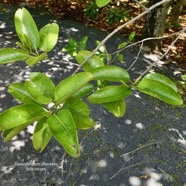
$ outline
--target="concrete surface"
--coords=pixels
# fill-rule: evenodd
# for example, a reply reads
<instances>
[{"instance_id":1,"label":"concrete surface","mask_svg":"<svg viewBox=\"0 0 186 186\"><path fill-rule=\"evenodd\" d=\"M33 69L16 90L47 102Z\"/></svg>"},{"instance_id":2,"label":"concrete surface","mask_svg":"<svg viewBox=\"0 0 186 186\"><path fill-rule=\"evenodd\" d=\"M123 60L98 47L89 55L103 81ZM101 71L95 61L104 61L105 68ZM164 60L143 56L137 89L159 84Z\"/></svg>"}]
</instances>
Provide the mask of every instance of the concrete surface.
<instances>
[{"instance_id":1,"label":"concrete surface","mask_svg":"<svg viewBox=\"0 0 186 186\"><path fill-rule=\"evenodd\" d=\"M176 108L165 104L155 99L140 93L136 92L133 95L127 98L127 111L123 118L118 119L108 113L105 109L98 105L90 105L91 113L92 118L98 122L96 128L86 131L80 131L79 136L81 142L82 150L80 158L74 159L65 154L63 149L58 142L53 139L45 150L41 153L36 152L32 146L31 135L33 131L33 126L29 127L16 138L12 141L8 143L4 143L2 137L0 141L0 185L7 186L95 186L186 186L186 110L182 108ZM60 27L60 34L59 41L53 52L50 53L51 61L45 61L31 68L27 67L24 62L9 64L0 66L0 112L18 104L7 91L8 85L13 82L20 82L25 81L28 77L30 72L37 71L44 72L51 76L55 84L65 77L69 76L77 67L69 63L65 64L60 61L67 61L67 55L61 52L62 47L66 45L69 34L79 40L84 36L89 36L88 49L95 49L95 40L102 40L107 34L96 29L87 27L68 18L58 19L47 13L42 10L34 9L30 10L39 28L48 23L54 21L58 23ZM5 5L6 13L0 14L0 48L7 47L13 47L18 39L16 36L13 21L13 17L17 7ZM147 58L141 54L135 66L130 73L132 78L135 78L148 67ZM114 63L126 69L134 60L138 51L136 47L124 52L126 62L120 65L117 61ZM115 51L118 43L124 41L125 37L118 37L114 36L107 43L109 51Z\"/></svg>"}]
</instances>

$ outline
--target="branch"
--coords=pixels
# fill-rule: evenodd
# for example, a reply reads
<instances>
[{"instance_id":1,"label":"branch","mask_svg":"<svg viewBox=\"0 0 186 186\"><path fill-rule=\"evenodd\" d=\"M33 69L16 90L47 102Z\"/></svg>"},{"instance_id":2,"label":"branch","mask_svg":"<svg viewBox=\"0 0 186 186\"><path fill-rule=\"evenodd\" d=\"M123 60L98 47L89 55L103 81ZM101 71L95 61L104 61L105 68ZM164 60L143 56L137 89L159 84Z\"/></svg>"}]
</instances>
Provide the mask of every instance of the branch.
<instances>
[{"instance_id":1,"label":"branch","mask_svg":"<svg viewBox=\"0 0 186 186\"><path fill-rule=\"evenodd\" d=\"M141 53L143 45L143 42L142 42L138 53L135 60L133 62L129 67L127 70L128 71L132 68L137 61L139 56Z\"/></svg>"},{"instance_id":2,"label":"branch","mask_svg":"<svg viewBox=\"0 0 186 186\"><path fill-rule=\"evenodd\" d=\"M93 51L90 56L85 59L81 65L77 68L73 74L74 74L79 71L82 66L90 59L103 44L115 34L120 30L127 26L128 25L134 22L143 16L148 13L155 8L161 5L170 1L171 0L162 0L162 1L155 4L150 7L140 14L134 18L125 23L117 28L112 32L105 37L105 39L103 39L100 43Z\"/></svg>"},{"instance_id":3,"label":"branch","mask_svg":"<svg viewBox=\"0 0 186 186\"><path fill-rule=\"evenodd\" d=\"M140 162L126 167L122 166L120 170L111 177L110 178L109 180L113 179L115 177L121 173L123 171L127 169L129 169L140 165L144 163L145 162ZM124 165L125 165L125 164L124 163Z\"/></svg>"},{"instance_id":4,"label":"branch","mask_svg":"<svg viewBox=\"0 0 186 186\"><path fill-rule=\"evenodd\" d=\"M155 141L153 142L152 142L148 144L143 145L140 147L136 149L122 155L120 156L123 157L130 154L134 153L139 150L146 147L152 145L160 143L156 141Z\"/></svg>"},{"instance_id":5,"label":"branch","mask_svg":"<svg viewBox=\"0 0 186 186\"><path fill-rule=\"evenodd\" d=\"M151 64L149 68L148 68L138 77L136 81L142 78L156 63L157 65L157 62L164 58L168 53L173 45L175 44L182 34L186 31L186 27L184 27L180 32L178 36L176 38L171 44L165 52L161 57L161 58L155 61Z\"/></svg>"},{"instance_id":6,"label":"branch","mask_svg":"<svg viewBox=\"0 0 186 186\"><path fill-rule=\"evenodd\" d=\"M179 33L181 32L176 32L178 33L174 33L167 36L157 37L146 38L142 40L127 46L123 49L122 48L119 52L118 50L117 53L121 52L121 50L123 50L127 48L131 47L140 43L141 43L140 48L135 60L133 62L127 70L128 71L132 68L137 61L139 56L141 52L143 47L144 41L150 40L154 40L163 39L170 37Z\"/></svg>"},{"instance_id":7,"label":"branch","mask_svg":"<svg viewBox=\"0 0 186 186\"><path fill-rule=\"evenodd\" d=\"M116 51L116 52L111 53L111 55L117 54L118 53L124 50L133 46L144 42L144 41L151 40L165 39L166 38L179 34L183 31L181 29L181 31L170 34L166 36L154 37L144 38L146 39L141 40L126 46L126 47Z\"/></svg>"}]
</instances>

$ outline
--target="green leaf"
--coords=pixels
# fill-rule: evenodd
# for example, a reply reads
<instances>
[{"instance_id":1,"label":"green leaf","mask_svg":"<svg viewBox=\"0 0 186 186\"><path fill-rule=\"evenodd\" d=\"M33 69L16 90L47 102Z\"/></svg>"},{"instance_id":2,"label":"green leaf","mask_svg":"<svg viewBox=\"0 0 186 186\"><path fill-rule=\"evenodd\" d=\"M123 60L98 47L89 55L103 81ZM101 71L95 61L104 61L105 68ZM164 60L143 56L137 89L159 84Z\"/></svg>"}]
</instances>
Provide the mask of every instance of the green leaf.
<instances>
[{"instance_id":1,"label":"green leaf","mask_svg":"<svg viewBox=\"0 0 186 186\"><path fill-rule=\"evenodd\" d=\"M99 67L104 66L104 64L100 57L96 55L95 55L85 63L82 68L83 68L84 71L90 71L94 69ZM91 54L91 52L89 51L83 50L79 52L76 56L77 57L75 57L79 64L82 64Z\"/></svg>"},{"instance_id":2,"label":"green leaf","mask_svg":"<svg viewBox=\"0 0 186 186\"><path fill-rule=\"evenodd\" d=\"M29 125L32 123L27 123L16 127L12 129L6 130L4 134L4 138L5 137L3 141L6 142L10 141L10 140L18 134L23 130ZM6 132L7 131L9 132Z\"/></svg>"},{"instance_id":3,"label":"green leaf","mask_svg":"<svg viewBox=\"0 0 186 186\"><path fill-rule=\"evenodd\" d=\"M77 128L86 130L87 129L91 128L95 123L89 116L90 111L86 103L81 100L77 98L71 98L67 100L64 105L63 108L68 109L71 113Z\"/></svg>"},{"instance_id":4,"label":"green leaf","mask_svg":"<svg viewBox=\"0 0 186 186\"><path fill-rule=\"evenodd\" d=\"M0 64L4 64L18 61L24 60L28 58L29 58L29 54L25 51L24 50L9 48L5 48L7 49L1 49L0 52Z\"/></svg>"},{"instance_id":5,"label":"green leaf","mask_svg":"<svg viewBox=\"0 0 186 186\"><path fill-rule=\"evenodd\" d=\"M66 46L61 50L64 52L70 52L75 51L76 53L76 47L67 45L68 46Z\"/></svg>"},{"instance_id":6,"label":"green leaf","mask_svg":"<svg viewBox=\"0 0 186 186\"><path fill-rule=\"evenodd\" d=\"M33 135L33 139L32 140L34 148L38 151L41 152L43 151L51 139L52 138L52 134L47 123L47 118L45 117L41 119L40 119L36 125L35 128Z\"/></svg>"},{"instance_id":7,"label":"green leaf","mask_svg":"<svg viewBox=\"0 0 186 186\"><path fill-rule=\"evenodd\" d=\"M19 106L13 107L5 111L0 114L0 130L5 130L13 128L27 123L31 123L49 114L45 109L38 105L34 104L24 104Z\"/></svg>"},{"instance_id":8,"label":"green leaf","mask_svg":"<svg viewBox=\"0 0 186 186\"><path fill-rule=\"evenodd\" d=\"M157 98L163 101L172 105L179 106L183 104L183 101L180 95L178 94L176 85L168 78L167 77L160 74L155 73L153 74L149 74L144 77L136 87L136 88L142 92Z\"/></svg>"},{"instance_id":9,"label":"green leaf","mask_svg":"<svg viewBox=\"0 0 186 186\"><path fill-rule=\"evenodd\" d=\"M122 49L126 47L128 43L126 42L124 42L118 45L118 49Z\"/></svg>"},{"instance_id":10,"label":"green leaf","mask_svg":"<svg viewBox=\"0 0 186 186\"><path fill-rule=\"evenodd\" d=\"M97 6L101 8L102 7L103 7L111 2L111 0L96 0L96 2Z\"/></svg>"},{"instance_id":11,"label":"green leaf","mask_svg":"<svg viewBox=\"0 0 186 186\"><path fill-rule=\"evenodd\" d=\"M125 98L131 94L132 92L131 88L127 86L123 85L118 85L120 86L109 86L102 88L101 89L96 91L86 99L91 103L96 104L112 102L120 100Z\"/></svg>"},{"instance_id":12,"label":"green leaf","mask_svg":"<svg viewBox=\"0 0 186 186\"><path fill-rule=\"evenodd\" d=\"M76 48L78 45L77 41L73 38L71 37L70 36L69 41L68 43L70 44L68 45Z\"/></svg>"},{"instance_id":13,"label":"green leaf","mask_svg":"<svg viewBox=\"0 0 186 186\"><path fill-rule=\"evenodd\" d=\"M93 76L93 80L105 80L118 82L122 81L125 82L129 82L130 80L129 75L127 71L119 67L115 66L102 66L104 67L99 67L91 71L91 72Z\"/></svg>"},{"instance_id":14,"label":"green leaf","mask_svg":"<svg viewBox=\"0 0 186 186\"><path fill-rule=\"evenodd\" d=\"M52 133L54 137L64 148L68 154L74 157L79 157L80 153L80 149L78 139L76 127L75 123L71 114L67 109L62 109L56 114L55 114L49 118L47 122Z\"/></svg>"},{"instance_id":15,"label":"green leaf","mask_svg":"<svg viewBox=\"0 0 186 186\"><path fill-rule=\"evenodd\" d=\"M68 52L68 54L69 54L73 57L75 57L77 54L77 48L73 46L68 46L70 45L66 46L61 50L64 52Z\"/></svg>"},{"instance_id":16,"label":"green leaf","mask_svg":"<svg viewBox=\"0 0 186 186\"><path fill-rule=\"evenodd\" d=\"M181 77L185 82L186 80L186 75L182 75Z\"/></svg>"},{"instance_id":17,"label":"green leaf","mask_svg":"<svg viewBox=\"0 0 186 186\"><path fill-rule=\"evenodd\" d=\"M122 54L118 54L118 56L117 56L119 61L122 63L124 60L124 56Z\"/></svg>"},{"instance_id":18,"label":"green leaf","mask_svg":"<svg viewBox=\"0 0 186 186\"><path fill-rule=\"evenodd\" d=\"M55 100L57 105L64 101L70 97L79 90L91 80L92 76L92 74L88 72L82 72L77 74L76 74L69 77L63 80L56 86L55 93Z\"/></svg>"},{"instance_id":19,"label":"green leaf","mask_svg":"<svg viewBox=\"0 0 186 186\"><path fill-rule=\"evenodd\" d=\"M25 84L23 83L12 83L14 84L10 84L8 88L9 93L14 97L24 103L36 104L36 103L29 93L27 92L25 88Z\"/></svg>"},{"instance_id":20,"label":"green leaf","mask_svg":"<svg viewBox=\"0 0 186 186\"><path fill-rule=\"evenodd\" d=\"M40 43L39 47L42 51L47 52L51 51L54 47L56 44L58 39L59 27L56 23L51 23L53 24L48 24L43 27L40 31L39 33L40 35Z\"/></svg>"},{"instance_id":21,"label":"green leaf","mask_svg":"<svg viewBox=\"0 0 186 186\"><path fill-rule=\"evenodd\" d=\"M26 82L25 81L25 85L26 89L29 93L34 99L35 100L39 103L44 104L48 104L52 102L54 98L54 91L55 87L53 83L50 78L49 78L44 74L36 72L30 74L30 80Z\"/></svg>"},{"instance_id":22,"label":"green leaf","mask_svg":"<svg viewBox=\"0 0 186 186\"><path fill-rule=\"evenodd\" d=\"M47 58L47 53L43 53L38 56L33 56L26 60L26 64L30 66L32 66L43 60Z\"/></svg>"},{"instance_id":23,"label":"green leaf","mask_svg":"<svg viewBox=\"0 0 186 186\"><path fill-rule=\"evenodd\" d=\"M120 100L112 102L107 103L103 103L103 106L113 114L115 114L113 115L119 118L124 116L126 109L126 104L125 100L121 99L123 100Z\"/></svg>"},{"instance_id":24,"label":"green leaf","mask_svg":"<svg viewBox=\"0 0 186 186\"><path fill-rule=\"evenodd\" d=\"M129 37L129 41L132 41L134 38L136 33L134 32L136 31L134 31L130 33Z\"/></svg>"},{"instance_id":25,"label":"green leaf","mask_svg":"<svg viewBox=\"0 0 186 186\"><path fill-rule=\"evenodd\" d=\"M101 53L105 53L106 52L106 48L105 45L102 45L99 49L99 50ZM96 45L99 46L100 45L100 41L96 41Z\"/></svg>"},{"instance_id":26,"label":"green leaf","mask_svg":"<svg viewBox=\"0 0 186 186\"><path fill-rule=\"evenodd\" d=\"M15 24L16 31L19 38L23 45L27 46L29 48L33 48L31 49L37 50L38 46L39 46L40 40L38 29L33 18L27 9L23 8L22 9L18 9L15 14L14 20Z\"/></svg>"},{"instance_id":27,"label":"green leaf","mask_svg":"<svg viewBox=\"0 0 186 186\"><path fill-rule=\"evenodd\" d=\"M24 45L23 46L21 42L16 42L17 47L18 46L23 50L28 53L29 51Z\"/></svg>"},{"instance_id":28,"label":"green leaf","mask_svg":"<svg viewBox=\"0 0 186 186\"><path fill-rule=\"evenodd\" d=\"M88 83L85 85L72 95L74 96L72 97L76 97L81 98L86 96L86 95L90 93L94 90L94 86L92 84Z\"/></svg>"},{"instance_id":29,"label":"green leaf","mask_svg":"<svg viewBox=\"0 0 186 186\"><path fill-rule=\"evenodd\" d=\"M83 37L79 43L79 50L84 50L86 46L88 38L86 35L85 37Z\"/></svg>"}]
</instances>

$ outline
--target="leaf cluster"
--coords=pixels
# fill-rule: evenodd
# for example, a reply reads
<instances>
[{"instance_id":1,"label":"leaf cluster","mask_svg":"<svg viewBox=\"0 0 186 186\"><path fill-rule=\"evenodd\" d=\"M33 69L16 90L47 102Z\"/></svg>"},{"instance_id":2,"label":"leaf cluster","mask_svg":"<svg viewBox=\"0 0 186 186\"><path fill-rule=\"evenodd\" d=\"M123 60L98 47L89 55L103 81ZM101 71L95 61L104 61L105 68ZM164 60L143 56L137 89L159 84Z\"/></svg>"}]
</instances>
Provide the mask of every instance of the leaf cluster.
<instances>
[{"instance_id":1,"label":"leaf cluster","mask_svg":"<svg viewBox=\"0 0 186 186\"><path fill-rule=\"evenodd\" d=\"M20 42L16 42L16 43L19 48L9 48L1 49L0 52L0 64L4 64L17 61L25 60L27 64L27 65L32 66L43 60L47 58L47 53L51 51L53 49L57 42L58 37L59 29L58 25L55 23L45 25L45 26L38 31L38 29L35 22L33 18L30 14L27 9L23 8L17 10L14 17L14 20L16 32L20 40Z\"/></svg>"},{"instance_id":2,"label":"leaf cluster","mask_svg":"<svg viewBox=\"0 0 186 186\"><path fill-rule=\"evenodd\" d=\"M170 79L160 74L148 74L144 77L132 82L128 73L125 69L115 66L108 65L107 61L111 60L111 56L107 52L106 46L102 45L97 53L87 60L92 52L85 49L88 37L84 37L79 43L71 37L67 46L62 50L68 52L76 59L77 63L81 66L83 71L72 75L62 80L56 87L51 79L42 73L34 72L30 74L30 79L23 83L16 83L10 84L8 90L11 95L23 103L22 104L11 108L5 111L0 114L0 130L3 131L4 141L9 141L28 126L34 122L36 123L35 129L33 135L33 145L36 150L43 151L53 137L60 143L69 155L77 158L80 154L80 146L78 138L78 129L86 130L94 126L94 121L90 116L90 111L88 105L81 98L86 98L91 104L100 104L115 116L119 118L124 116L126 109L126 98L131 95L134 89L159 99L169 104L177 106L182 105L183 101L179 94L175 85ZM18 9L15 15L15 25L17 34L20 40L17 44L21 49L13 48L0 49L0 64L5 64L22 60L25 60L28 65L32 66L41 61L47 57L47 53L53 49L57 41L58 37L59 28L56 23L49 24L45 26L38 31L37 27L30 13L24 8ZM135 33L131 33L129 37L129 43L133 40ZM127 43L123 43L118 46L118 49L123 49ZM99 40L96 45L100 45Z\"/></svg>"}]
</instances>

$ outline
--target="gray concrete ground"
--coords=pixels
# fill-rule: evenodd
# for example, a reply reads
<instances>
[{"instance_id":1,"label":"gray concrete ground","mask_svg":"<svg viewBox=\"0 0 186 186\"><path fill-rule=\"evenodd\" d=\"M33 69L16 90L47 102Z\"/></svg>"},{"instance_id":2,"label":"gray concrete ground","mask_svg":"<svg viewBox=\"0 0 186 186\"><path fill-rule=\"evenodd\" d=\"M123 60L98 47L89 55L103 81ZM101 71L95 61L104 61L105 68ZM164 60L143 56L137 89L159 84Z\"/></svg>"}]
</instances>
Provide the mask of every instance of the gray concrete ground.
<instances>
[{"instance_id":1,"label":"gray concrete ground","mask_svg":"<svg viewBox=\"0 0 186 186\"><path fill-rule=\"evenodd\" d=\"M41 153L36 152L32 146L31 135L33 127L29 127L16 138L12 141L8 143L4 143L2 137L0 143L0 173L0 185L5 186L61 186L158 186L162 185L167 186L186 186L186 110L182 108L176 108L165 104L157 100L136 92L133 95L127 98L127 110L125 116L119 119L115 118L99 105L90 105L92 118L98 122L96 128L86 131L80 131L80 138L82 149L80 158L74 159L65 154L63 149L58 142L53 139L45 150ZM67 18L60 20L40 10L36 10L32 9L31 12L39 28L48 23L54 21L58 23L60 28L60 35L58 44L50 54L51 58L50 61L46 61L39 64L30 69L22 62L4 65L0 66L0 111L4 111L17 103L6 90L10 83L23 81L27 79L30 72L37 71L44 72L51 76L55 84L65 77L69 76L77 68L71 64L65 64L60 61L68 59L65 53L61 53L62 47L66 45L69 34L77 39L87 36L89 37L88 48L92 50L95 46L95 40L102 40L107 34L98 30L88 27ZM7 47L13 47L17 39L13 23L13 17L17 7L5 6L7 12L0 15L0 48ZM140 55L135 67L130 71L132 78L136 78L148 66L147 59L144 55ZM134 61L138 51L136 47L124 52L126 62L124 64L114 63L126 68ZM113 36L107 43L109 51L115 51L117 44L125 40L125 38ZM166 68L161 71L165 72Z\"/></svg>"}]
</instances>

